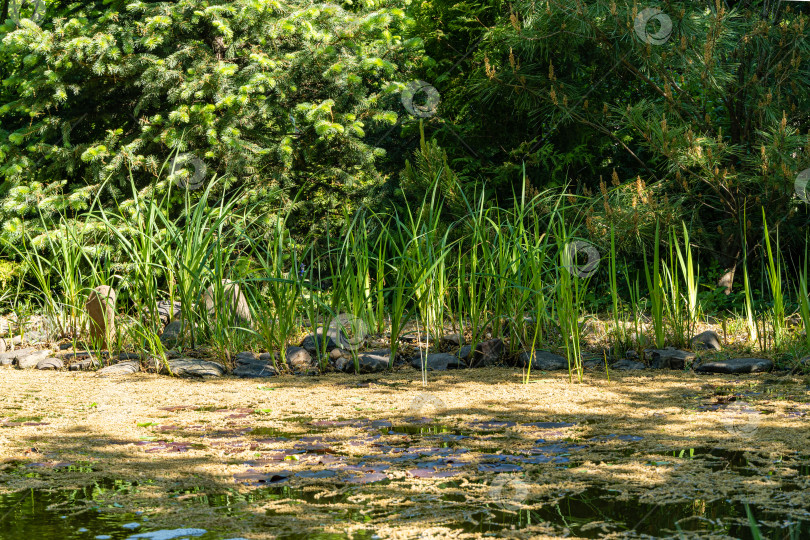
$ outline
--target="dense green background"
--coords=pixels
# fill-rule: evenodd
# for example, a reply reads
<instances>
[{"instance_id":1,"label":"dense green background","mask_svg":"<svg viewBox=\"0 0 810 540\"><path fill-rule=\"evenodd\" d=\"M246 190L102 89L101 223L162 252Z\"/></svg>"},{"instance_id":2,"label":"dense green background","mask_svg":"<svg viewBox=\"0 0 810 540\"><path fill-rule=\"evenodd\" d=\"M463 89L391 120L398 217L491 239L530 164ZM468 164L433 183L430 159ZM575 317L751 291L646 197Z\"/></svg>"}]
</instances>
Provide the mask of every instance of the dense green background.
<instances>
[{"instance_id":1,"label":"dense green background","mask_svg":"<svg viewBox=\"0 0 810 540\"><path fill-rule=\"evenodd\" d=\"M267 224L277 212L292 210L291 233L298 235L343 223L359 207L387 212L420 202L438 175L449 220L465 212L464 195L486 190L488 204L510 207L515 194L551 191L570 194L584 236L604 250L611 224L617 231L620 251L632 259L651 244L656 220L667 226L687 222L709 277L741 259L745 235L761 238L761 206L778 230L788 266L797 264L804 247L808 208L793 192L797 174L810 166L810 30L807 5L772 1L722 2L651 2L644 6L605 0L503 2L496 0L402 2L370 0L337 4L263 0L150 2L45 0L47 9L39 24L7 18L2 30L0 109L0 235L14 243L28 235L37 243L64 215L68 222L94 202L136 215L131 182L142 195L165 192L174 179L165 167L173 152L190 153L206 163L208 181L216 175L218 194L237 195ZM402 105L401 92L415 79L435 86L441 98L435 113L421 119L426 144L420 147L420 122ZM672 33L662 44L645 43L632 24L644 7L658 7L672 22ZM182 192L176 189L177 213L182 211Z\"/></svg>"}]
</instances>

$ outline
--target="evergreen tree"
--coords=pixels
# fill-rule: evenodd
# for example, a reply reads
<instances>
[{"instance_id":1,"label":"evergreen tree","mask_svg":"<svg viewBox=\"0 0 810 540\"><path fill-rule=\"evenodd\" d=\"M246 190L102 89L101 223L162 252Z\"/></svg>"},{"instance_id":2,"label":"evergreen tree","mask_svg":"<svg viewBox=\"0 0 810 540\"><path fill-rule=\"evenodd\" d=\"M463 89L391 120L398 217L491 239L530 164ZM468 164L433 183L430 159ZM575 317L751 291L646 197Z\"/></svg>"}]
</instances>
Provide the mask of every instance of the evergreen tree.
<instances>
[{"instance_id":1,"label":"evergreen tree","mask_svg":"<svg viewBox=\"0 0 810 540\"><path fill-rule=\"evenodd\" d=\"M383 180L375 165L384 152L368 144L397 121L399 93L407 81L404 74L421 56L421 40L403 38L411 21L395 2L367 2L349 11L335 4L266 0L181 0L177 2L98 2L49 3L47 15L38 22L5 20L0 60L4 81L0 118L1 234L13 242L21 237L23 220L42 212L47 218L60 212L71 214L86 208L96 194L104 204L131 205L130 174L143 193L167 190L170 181L190 188L217 175L226 190L242 189L244 200L261 201L269 212L290 202L299 191L308 211L301 216L316 216L336 207L362 203Z\"/></svg>"}]
</instances>

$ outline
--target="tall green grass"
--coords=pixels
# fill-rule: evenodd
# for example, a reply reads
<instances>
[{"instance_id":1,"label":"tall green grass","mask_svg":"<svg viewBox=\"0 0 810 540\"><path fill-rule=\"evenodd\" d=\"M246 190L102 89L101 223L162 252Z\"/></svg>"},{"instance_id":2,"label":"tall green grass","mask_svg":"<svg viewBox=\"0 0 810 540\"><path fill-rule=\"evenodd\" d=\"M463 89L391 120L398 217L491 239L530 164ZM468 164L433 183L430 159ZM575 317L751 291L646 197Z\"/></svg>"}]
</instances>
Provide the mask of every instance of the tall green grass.
<instances>
[{"instance_id":1,"label":"tall green grass","mask_svg":"<svg viewBox=\"0 0 810 540\"><path fill-rule=\"evenodd\" d=\"M578 266L571 245L583 234L559 196L548 193L528 197L525 186L515 197L511 209L495 208L484 185L471 194L455 186L466 211L449 221L438 179L418 200L409 199L403 209L386 214L365 210L343 215L340 228L327 221L325 234L295 239L289 231L293 213L281 211L253 220L253 208L222 188L215 176L200 192L178 191L164 181L139 190L131 177L132 204L123 208L94 206L80 216L81 227L67 227L65 217L41 221L50 232L13 249L27 264L26 280L48 317L59 325L58 335L76 341L88 334L84 306L89 290L103 283L121 291L121 323L115 345L166 361L156 303L161 300L181 301L182 349L206 348L227 362L240 350L264 350L276 353L278 369L284 369L288 346L297 344L305 332L331 328L339 346L350 354L356 371L360 368L358 354L368 332L385 339L390 350L389 367L393 367L404 348L400 339L413 332L421 349L433 353L446 332L458 332L473 351L483 340L500 338L507 344L507 359L540 347L565 352L571 381L583 379L581 327L590 302L603 298L612 326L609 338L618 357L634 346L643 350L644 319L649 316L655 346L688 346L703 310L699 289L701 275L686 223L662 233L657 225L651 253L643 252L644 267L635 272L620 262L615 229L609 228L607 263L592 280L571 270ZM768 317L777 350L785 347L787 292L796 291L798 310L806 327L810 327L806 258L796 287L784 289L785 264L765 222L761 254L770 297ZM763 336L756 317L746 258L742 263L746 321L750 337ZM235 285L246 295L251 322L239 317L230 307ZM315 344L316 361L321 371L328 371L327 332ZM104 257L98 257L99 235L112 247ZM23 319L24 305L17 301L18 318ZM206 294L215 308L206 309ZM421 378L428 382L424 363Z\"/></svg>"}]
</instances>

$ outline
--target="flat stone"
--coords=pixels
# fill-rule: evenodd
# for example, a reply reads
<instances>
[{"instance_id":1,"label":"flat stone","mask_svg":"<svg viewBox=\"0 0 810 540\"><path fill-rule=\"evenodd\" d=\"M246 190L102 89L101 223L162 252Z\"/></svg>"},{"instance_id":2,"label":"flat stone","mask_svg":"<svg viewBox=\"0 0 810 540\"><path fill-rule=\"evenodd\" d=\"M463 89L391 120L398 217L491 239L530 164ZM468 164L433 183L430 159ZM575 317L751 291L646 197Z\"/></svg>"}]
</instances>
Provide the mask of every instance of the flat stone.
<instances>
[{"instance_id":1,"label":"flat stone","mask_svg":"<svg viewBox=\"0 0 810 540\"><path fill-rule=\"evenodd\" d=\"M650 359L652 369L664 369L683 370L694 361L696 357L695 353L676 349L671 347L664 349L645 349L645 356Z\"/></svg>"},{"instance_id":2,"label":"flat stone","mask_svg":"<svg viewBox=\"0 0 810 540\"><path fill-rule=\"evenodd\" d=\"M49 369L58 370L63 369L64 365L61 359L53 357L48 357L38 362L35 369L42 370L51 370Z\"/></svg>"},{"instance_id":3,"label":"flat stone","mask_svg":"<svg viewBox=\"0 0 810 540\"><path fill-rule=\"evenodd\" d=\"M173 359L168 361L168 366L172 373L177 376L194 377L202 377L206 376L213 377L218 377L223 375L227 372L225 366L216 362L191 358L182 358L178 359Z\"/></svg>"},{"instance_id":4,"label":"flat stone","mask_svg":"<svg viewBox=\"0 0 810 540\"><path fill-rule=\"evenodd\" d=\"M691 341L693 349L700 350L715 350L717 351L722 350L722 347L719 335L714 330L707 330L693 337Z\"/></svg>"},{"instance_id":5,"label":"flat stone","mask_svg":"<svg viewBox=\"0 0 810 540\"><path fill-rule=\"evenodd\" d=\"M9 361L8 365L19 358L24 357L37 351L32 347L27 348L19 349L7 352L0 354L0 363L5 363L5 361Z\"/></svg>"},{"instance_id":6,"label":"flat stone","mask_svg":"<svg viewBox=\"0 0 810 540\"><path fill-rule=\"evenodd\" d=\"M743 374L749 373L767 372L773 370L773 363L771 360L758 358L735 358L735 359L707 362L695 368L695 372L702 373Z\"/></svg>"},{"instance_id":7,"label":"flat stone","mask_svg":"<svg viewBox=\"0 0 810 540\"><path fill-rule=\"evenodd\" d=\"M535 350L531 359L531 368L543 371L550 371L568 369L568 362L566 358L557 354L542 350ZM518 365L521 367L528 367L530 359L529 352L522 352L518 358Z\"/></svg>"},{"instance_id":8,"label":"flat stone","mask_svg":"<svg viewBox=\"0 0 810 540\"><path fill-rule=\"evenodd\" d=\"M67 361L82 358L93 356L93 352L88 350L82 351L77 351L62 349L56 353L56 356L63 359Z\"/></svg>"},{"instance_id":9,"label":"flat stone","mask_svg":"<svg viewBox=\"0 0 810 540\"><path fill-rule=\"evenodd\" d=\"M276 368L269 362L263 361L256 359L258 360L238 362L232 373L234 376L242 378L262 378L273 377L278 375Z\"/></svg>"},{"instance_id":10,"label":"flat stone","mask_svg":"<svg viewBox=\"0 0 810 540\"><path fill-rule=\"evenodd\" d=\"M83 371L90 370L102 367L102 365L100 361L93 357L88 357L79 360L70 364L68 368L71 371Z\"/></svg>"},{"instance_id":11,"label":"flat stone","mask_svg":"<svg viewBox=\"0 0 810 540\"><path fill-rule=\"evenodd\" d=\"M478 343L472 355L472 367L484 367L499 364L504 353L504 344L502 340L496 338Z\"/></svg>"},{"instance_id":12,"label":"flat stone","mask_svg":"<svg viewBox=\"0 0 810 540\"><path fill-rule=\"evenodd\" d=\"M140 362L132 361L124 361L102 368L97 371L97 375L101 376L116 375L126 375L133 374L140 371Z\"/></svg>"},{"instance_id":13,"label":"flat stone","mask_svg":"<svg viewBox=\"0 0 810 540\"><path fill-rule=\"evenodd\" d=\"M628 359L621 359L609 367L614 370L642 370L647 368L643 363Z\"/></svg>"},{"instance_id":14,"label":"flat stone","mask_svg":"<svg viewBox=\"0 0 810 540\"><path fill-rule=\"evenodd\" d=\"M431 371L445 371L449 369L463 369L467 367L466 364L453 354L447 353L433 353L425 355L424 360L426 370ZM421 370L423 366L423 359L424 353L420 353L413 357L410 365L416 369Z\"/></svg>"},{"instance_id":15,"label":"flat stone","mask_svg":"<svg viewBox=\"0 0 810 540\"><path fill-rule=\"evenodd\" d=\"M51 351L47 350L43 350L41 351L34 352L24 356L18 357L16 362L18 367L21 369L28 369L35 368L40 361L51 356Z\"/></svg>"}]
</instances>

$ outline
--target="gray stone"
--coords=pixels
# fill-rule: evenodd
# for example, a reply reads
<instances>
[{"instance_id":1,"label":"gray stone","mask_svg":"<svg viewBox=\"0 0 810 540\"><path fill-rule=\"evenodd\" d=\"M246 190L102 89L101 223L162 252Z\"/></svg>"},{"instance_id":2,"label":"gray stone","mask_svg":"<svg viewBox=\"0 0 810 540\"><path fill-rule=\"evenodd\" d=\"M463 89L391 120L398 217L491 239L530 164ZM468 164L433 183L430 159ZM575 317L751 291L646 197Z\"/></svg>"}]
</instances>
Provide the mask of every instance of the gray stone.
<instances>
[{"instance_id":1,"label":"gray stone","mask_svg":"<svg viewBox=\"0 0 810 540\"><path fill-rule=\"evenodd\" d=\"M276 368L269 362L258 360L253 361L245 361L237 364L232 373L233 376L244 378L260 378L273 377L278 375Z\"/></svg>"},{"instance_id":2,"label":"gray stone","mask_svg":"<svg viewBox=\"0 0 810 540\"><path fill-rule=\"evenodd\" d=\"M531 368L546 371L568 369L568 362L566 358L557 354L542 350L535 350L531 360ZM520 367L528 367L530 359L529 352L522 352L518 358L518 363Z\"/></svg>"},{"instance_id":3,"label":"gray stone","mask_svg":"<svg viewBox=\"0 0 810 540\"><path fill-rule=\"evenodd\" d=\"M39 370L50 370L48 369L58 370L63 369L64 365L60 359L53 357L49 357L39 361L35 367Z\"/></svg>"},{"instance_id":4,"label":"gray stone","mask_svg":"<svg viewBox=\"0 0 810 540\"><path fill-rule=\"evenodd\" d=\"M275 357L272 353L266 352L264 353L259 354L258 359L262 361L269 362L273 362L275 358Z\"/></svg>"},{"instance_id":5,"label":"gray stone","mask_svg":"<svg viewBox=\"0 0 810 540\"><path fill-rule=\"evenodd\" d=\"M52 352L48 350L44 350L31 353L25 356L18 357L16 363L17 361L17 366L21 369L28 369L35 368L40 361L51 356Z\"/></svg>"},{"instance_id":6,"label":"gray stone","mask_svg":"<svg viewBox=\"0 0 810 540\"><path fill-rule=\"evenodd\" d=\"M0 354L0 363L8 365L19 358L24 357L37 351L32 347L26 347L28 348L19 349L7 352Z\"/></svg>"},{"instance_id":7,"label":"gray stone","mask_svg":"<svg viewBox=\"0 0 810 540\"><path fill-rule=\"evenodd\" d=\"M693 352L680 350L670 347L663 349L645 349L645 356L650 359L652 369L664 369L683 370L695 360L696 356Z\"/></svg>"},{"instance_id":8,"label":"gray stone","mask_svg":"<svg viewBox=\"0 0 810 540\"><path fill-rule=\"evenodd\" d=\"M583 363L583 367L586 369L603 369L605 365L604 359L599 359L595 359L585 360Z\"/></svg>"},{"instance_id":9,"label":"gray stone","mask_svg":"<svg viewBox=\"0 0 810 540\"><path fill-rule=\"evenodd\" d=\"M254 362L259 360L259 356L255 353L251 351L245 351L236 354L233 358L234 361L237 365L241 362Z\"/></svg>"},{"instance_id":10,"label":"gray stone","mask_svg":"<svg viewBox=\"0 0 810 540\"><path fill-rule=\"evenodd\" d=\"M383 371L387 369L390 356L390 350L381 350L358 354L359 369L360 373L371 373ZM347 373L355 373L354 359L342 357L335 362L336 368Z\"/></svg>"},{"instance_id":11,"label":"gray stone","mask_svg":"<svg viewBox=\"0 0 810 540\"><path fill-rule=\"evenodd\" d=\"M359 354L358 356L360 367L360 373L369 373L387 371L390 357L390 350L385 350L371 351L371 352Z\"/></svg>"},{"instance_id":12,"label":"gray stone","mask_svg":"<svg viewBox=\"0 0 810 540\"><path fill-rule=\"evenodd\" d=\"M504 342L500 339L496 338L478 343L472 355L472 367L484 367L499 364L504 352Z\"/></svg>"},{"instance_id":13,"label":"gray stone","mask_svg":"<svg viewBox=\"0 0 810 540\"><path fill-rule=\"evenodd\" d=\"M105 348L110 349L111 342L115 333L115 323L114 318L115 314L116 292L110 287L106 285L100 285L90 292L88 299L86 303L86 307L90 320L90 333L93 343L101 345Z\"/></svg>"},{"instance_id":14,"label":"gray stone","mask_svg":"<svg viewBox=\"0 0 810 540\"><path fill-rule=\"evenodd\" d=\"M125 361L105 367L97 371L97 375L101 376L118 375L126 375L133 374L140 371L140 362L132 361Z\"/></svg>"},{"instance_id":15,"label":"gray stone","mask_svg":"<svg viewBox=\"0 0 810 540\"><path fill-rule=\"evenodd\" d=\"M693 349L700 350L698 349L707 350L715 350L717 351L722 350L722 347L719 335L714 330L707 330L693 337L691 341Z\"/></svg>"},{"instance_id":16,"label":"gray stone","mask_svg":"<svg viewBox=\"0 0 810 540\"><path fill-rule=\"evenodd\" d=\"M56 356L64 360L69 361L82 358L93 356L93 352L88 350L82 351L76 351L64 349L56 352Z\"/></svg>"},{"instance_id":17,"label":"gray stone","mask_svg":"<svg viewBox=\"0 0 810 540\"><path fill-rule=\"evenodd\" d=\"M290 368L295 372L306 372L315 367L316 365L312 357L308 351L301 347L288 346L286 350L286 361Z\"/></svg>"},{"instance_id":18,"label":"gray stone","mask_svg":"<svg viewBox=\"0 0 810 540\"><path fill-rule=\"evenodd\" d=\"M621 359L612 365L610 369L617 370L642 370L647 368L643 363L635 361L628 359Z\"/></svg>"},{"instance_id":19,"label":"gray stone","mask_svg":"<svg viewBox=\"0 0 810 540\"><path fill-rule=\"evenodd\" d=\"M773 369L773 363L771 360L756 358L736 358L733 359L709 362L703 364L695 368L695 372L704 373L741 374L748 373L767 372Z\"/></svg>"},{"instance_id":20,"label":"gray stone","mask_svg":"<svg viewBox=\"0 0 810 540\"><path fill-rule=\"evenodd\" d=\"M334 348L329 354L330 359L334 361L343 356L343 354L344 354L342 350L338 348Z\"/></svg>"},{"instance_id":21,"label":"gray stone","mask_svg":"<svg viewBox=\"0 0 810 540\"><path fill-rule=\"evenodd\" d=\"M471 354L472 350L471 346L470 345L466 345L462 347L461 347L457 354L457 357L463 360L468 360Z\"/></svg>"},{"instance_id":22,"label":"gray stone","mask_svg":"<svg viewBox=\"0 0 810 540\"><path fill-rule=\"evenodd\" d=\"M318 347L323 348L324 331L323 328L319 328L315 334L311 334L305 337L300 346L312 355L316 355L317 350L316 347L316 338ZM330 352L338 347L335 342L329 334L331 332L327 332L326 343L326 350L320 352Z\"/></svg>"},{"instance_id":23,"label":"gray stone","mask_svg":"<svg viewBox=\"0 0 810 540\"><path fill-rule=\"evenodd\" d=\"M360 349L365 343L366 334L368 329L366 323L361 319L345 313L338 313L331 321L326 331L327 336L340 348L356 351Z\"/></svg>"},{"instance_id":24,"label":"gray stone","mask_svg":"<svg viewBox=\"0 0 810 540\"><path fill-rule=\"evenodd\" d=\"M203 297L205 307L210 315L217 315L232 323L247 322L248 324L252 323L252 319L246 298L241 289L240 285L227 279L223 279L221 292L222 296L217 306L217 290L213 284L206 291Z\"/></svg>"},{"instance_id":25,"label":"gray stone","mask_svg":"<svg viewBox=\"0 0 810 540\"><path fill-rule=\"evenodd\" d=\"M189 330L190 326L186 321L173 321L167 325L160 337L161 342L166 349L171 349L177 347L190 340L190 334Z\"/></svg>"},{"instance_id":26,"label":"gray stone","mask_svg":"<svg viewBox=\"0 0 810 540\"><path fill-rule=\"evenodd\" d=\"M226 374L226 368L222 364L215 362L190 358L181 358L167 361L171 373L177 376L192 377L218 377Z\"/></svg>"},{"instance_id":27,"label":"gray stone","mask_svg":"<svg viewBox=\"0 0 810 540\"><path fill-rule=\"evenodd\" d=\"M444 336L441 341L441 346L448 348L460 347L461 341L461 335L457 334L452 334Z\"/></svg>"},{"instance_id":28,"label":"gray stone","mask_svg":"<svg viewBox=\"0 0 810 540\"><path fill-rule=\"evenodd\" d=\"M121 353L117 356L119 361L132 360L141 360L142 355L138 353ZM108 357L108 354L106 352L102 352L101 355L104 358Z\"/></svg>"},{"instance_id":29,"label":"gray stone","mask_svg":"<svg viewBox=\"0 0 810 540\"><path fill-rule=\"evenodd\" d=\"M430 371L444 371L450 369L462 369L468 366L454 355L449 353L434 353L425 355L421 352L411 359L411 366L417 369L421 370L423 366L423 356L426 370Z\"/></svg>"},{"instance_id":30,"label":"gray stone","mask_svg":"<svg viewBox=\"0 0 810 540\"><path fill-rule=\"evenodd\" d=\"M77 361L70 364L68 368L71 371L84 371L102 367L102 365L100 361L93 357L88 357Z\"/></svg>"},{"instance_id":31,"label":"gray stone","mask_svg":"<svg viewBox=\"0 0 810 540\"><path fill-rule=\"evenodd\" d=\"M181 319L181 310L182 304L178 301L171 302L166 300L162 300L156 303L156 310L161 322L164 327L173 321Z\"/></svg>"}]
</instances>

